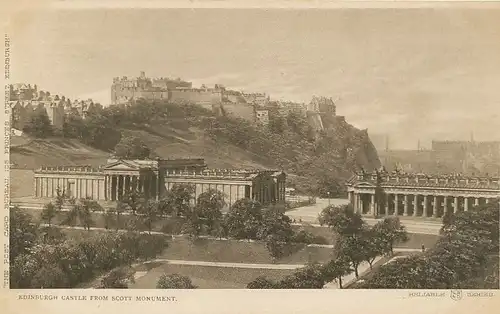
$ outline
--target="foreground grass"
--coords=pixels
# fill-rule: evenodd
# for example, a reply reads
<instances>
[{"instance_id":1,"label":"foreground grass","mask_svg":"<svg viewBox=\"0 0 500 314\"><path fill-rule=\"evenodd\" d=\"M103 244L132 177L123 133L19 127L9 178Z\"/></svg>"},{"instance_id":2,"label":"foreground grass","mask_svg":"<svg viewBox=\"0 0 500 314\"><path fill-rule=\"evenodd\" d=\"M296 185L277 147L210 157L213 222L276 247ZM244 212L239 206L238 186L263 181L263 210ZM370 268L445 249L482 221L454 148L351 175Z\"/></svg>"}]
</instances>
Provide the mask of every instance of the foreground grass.
<instances>
[{"instance_id":1,"label":"foreground grass","mask_svg":"<svg viewBox=\"0 0 500 314\"><path fill-rule=\"evenodd\" d=\"M147 272L144 276L136 279L134 284L132 284L128 287L138 289L152 289L156 288L156 282L162 274L171 274L175 273L190 277L194 284L202 289L244 289L249 282L260 276L264 276L276 280L282 279L286 276L292 274L294 270L257 269L205 266L179 265L174 265L166 263L161 263ZM137 270L142 271L139 267Z\"/></svg>"}]
</instances>

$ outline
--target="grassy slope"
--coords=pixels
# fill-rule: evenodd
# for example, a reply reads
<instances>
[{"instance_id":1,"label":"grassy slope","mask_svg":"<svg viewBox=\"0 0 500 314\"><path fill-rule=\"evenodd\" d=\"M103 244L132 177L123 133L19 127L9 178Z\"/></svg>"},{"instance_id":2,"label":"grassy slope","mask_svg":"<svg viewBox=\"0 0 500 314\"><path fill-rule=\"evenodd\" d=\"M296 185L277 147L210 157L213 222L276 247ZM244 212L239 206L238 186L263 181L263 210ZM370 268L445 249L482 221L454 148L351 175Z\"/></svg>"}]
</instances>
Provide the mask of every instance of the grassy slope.
<instances>
[{"instance_id":1,"label":"grassy slope","mask_svg":"<svg viewBox=\"0 0 500 314\"><path fill-rule=\"evenodd\" d=\"M83 144L76 140L59 138L38 139L26 138L23 139L24 143L20 145L14 145L21 140L14 137L11 141L10 156L10 161L16 165L15 167L30 169L36 169L43 165L92 165L96 166L104 163L108 155L108 153L95 149Z\"/></svg>"},{"instance_id":2,"label":"grassy slope","mask_svg":"<svg viewBox=\"0 0 500 314\"><path fill-rule=\"evenodd\" d=\"M125 135L132 135L142 138L155 152L160 158L170 158L203 157L209 166L215 168L267 168L275 166L271 161L237 147L224 143L218 143L204 138L203 134L200 130L184 128L182 124L174 126L164 126L158 125L151 127L147 130L120 130ZM76 140L59 138L35 139L24 136L18 137L14 135L11 139L11 149L10 160L19 167L29 169L35 169L43 165L92 165L96 166L104 164L109 153L92 148Z\"/></svg>"}]
</instances>

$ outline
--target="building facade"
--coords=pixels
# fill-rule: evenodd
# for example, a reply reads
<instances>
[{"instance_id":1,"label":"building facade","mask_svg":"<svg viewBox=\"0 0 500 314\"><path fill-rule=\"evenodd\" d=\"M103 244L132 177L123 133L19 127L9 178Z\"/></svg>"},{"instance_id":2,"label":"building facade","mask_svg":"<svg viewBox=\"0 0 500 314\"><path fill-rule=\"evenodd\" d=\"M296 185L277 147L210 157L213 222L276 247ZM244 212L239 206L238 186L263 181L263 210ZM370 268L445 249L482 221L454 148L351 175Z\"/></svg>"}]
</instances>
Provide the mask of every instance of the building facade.
<instances>
[{"instance_id":1,"label":"building facade","mask_svg":"<svg viewBox=\"0 0 500 314\"><path fill-rule=\"evenodd\" d=\"M127 191L134 190L140 191L148 198L159 199L176 184L188 184L194 187L193 199L197 199L199 195L211 189L221 191L224 195L227 206L231 207L238 199L249 198L256 200L265 205L272 204L281 204L285 202L285 190L286 174L280 171L270 170L207 169L203 159L143 160L131 160L109 159L106 165L96 168L85 166L71 166L43 167L35 171L34 194L35 198L54 198L57 194L58 189L70 197L79 198L89 198L101 201L119 201Z\"/></svg>"},{"instance_id":2,"label":"building facade","mask_svg":"<svg viewBox=\"0 0 500 314\"><path fill-rule=\"evenodd\" d=\"M500 178L484 177L467 177L459 175L452 175L430 176L423 174L389 173L383 172L378 174L374 173L360 173L352 177L347 183L347 188L349 200L355 211L363 215L378 216L382 215L391 216L404 216L441 218L448 212L468 211L472 207L500 197ZM375 192L378 185L382 191L377 197ZM376 200L379 196L383 200Z\"/></svg>"},{"instance_id":3,"label":"building facade","mask_svg":"<svg viewBox=\"0 0 500 314\"><path fill-rule=\"evenodd\" d=\"M63 127L65 114L74 114L85 118L88 112L94 109L102 108L101 104L94 103L91 99L83 100L74 100L72 101L64 96L59 97L59 95L52 96L49 92L43 91L38 89L37 85L32 86L29 84L14 84L9 86L8 102L11 109L11 121L13 129L21 130L26 126L34 114L45 113L48 117L53 128L60 131Z\"/></svg>"}]
</instances>

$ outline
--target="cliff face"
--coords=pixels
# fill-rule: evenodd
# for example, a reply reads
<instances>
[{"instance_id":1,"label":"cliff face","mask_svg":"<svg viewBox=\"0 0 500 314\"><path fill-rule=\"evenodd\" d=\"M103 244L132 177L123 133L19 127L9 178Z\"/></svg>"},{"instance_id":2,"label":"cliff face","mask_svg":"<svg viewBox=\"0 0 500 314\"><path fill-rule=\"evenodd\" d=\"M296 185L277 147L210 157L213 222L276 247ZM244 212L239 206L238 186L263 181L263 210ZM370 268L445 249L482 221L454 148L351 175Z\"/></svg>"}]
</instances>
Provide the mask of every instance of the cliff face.
<instances>
[{"instance_id":1,"label":"cliff face","mask_svg":"<svg viewBox=\"0 0 500 314\"><path fill-rule=\"evenodd\" d=\"M301 177L291 179L292 184L302 190L311 189L317 191L320 196L326 196L329 191L331 195L338 195L345 192L345 181L349 178L357 171L363 169L368 170L372 170L381 166L377 151L369 138L367 130L360 130L347 123L344 117L329 115L328 119L322 120L326 125L323 130L319 131L313 152L306 158L307 160L299 164L294 172Z\"/></svg>"},{"instance_id":2,"label":"cliff face","mask_svg":"<svg viewBox=\"0 0 500 314\"><path fill-rule=\"evenodd\" d=\"M328 119L335 122L329 123L323 132L323 137L319 142L324 153L343 166L344 170L351 173L360 169L371 170L378 168L381 164L376 149L369 138L367 130L360 130L346 122L344 117L338 116L333 119Z\"/></svg>"}]
</instances>

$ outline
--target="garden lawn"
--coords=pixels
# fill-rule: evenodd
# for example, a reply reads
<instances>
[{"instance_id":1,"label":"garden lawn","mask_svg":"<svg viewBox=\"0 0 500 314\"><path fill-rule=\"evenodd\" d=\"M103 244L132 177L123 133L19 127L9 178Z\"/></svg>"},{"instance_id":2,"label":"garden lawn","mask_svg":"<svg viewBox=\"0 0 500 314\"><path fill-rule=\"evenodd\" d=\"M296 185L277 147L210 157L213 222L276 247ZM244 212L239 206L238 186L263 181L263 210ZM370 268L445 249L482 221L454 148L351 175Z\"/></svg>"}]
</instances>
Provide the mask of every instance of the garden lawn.
<instances>
[{"instance_id":1,"label":"garden lawn","mask_svg":"<svg viewBox=\"0 0 500 314\"><path fill-rule=\"evenodd\" d=\"M166 274L171 274L175 273L187 276L192 280L193 284L202 289L244 289L248 283L260 276L265 276L270 279L279 280L288 275L292 274L294 270L257 269L206 266L174 265L166 263L162 264L150 270L142 277L136 279L134 284L132 284L128 287L138 289L152 289L156 288L156 284L161 275Z\"/></svg>"}]
</instances>

